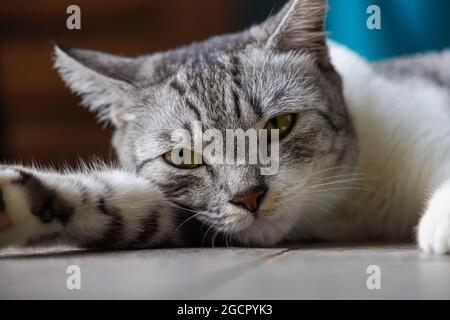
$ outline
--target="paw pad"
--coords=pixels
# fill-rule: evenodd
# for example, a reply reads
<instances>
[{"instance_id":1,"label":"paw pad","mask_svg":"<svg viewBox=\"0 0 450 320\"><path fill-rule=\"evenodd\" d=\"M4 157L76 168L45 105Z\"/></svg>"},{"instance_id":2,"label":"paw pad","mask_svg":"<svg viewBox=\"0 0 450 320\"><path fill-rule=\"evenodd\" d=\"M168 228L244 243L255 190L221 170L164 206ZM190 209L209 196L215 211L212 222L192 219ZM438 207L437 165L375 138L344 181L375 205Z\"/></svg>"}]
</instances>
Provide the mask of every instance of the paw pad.
<instances>
[{"instance_id":1,"label":"paw pad","mask_svg":"<svg viewBox=\"0 0 450 320\"><path fill-rule=\"evenodd\" d=\"M7 214L3 212L0 212L0 232L5 230L9 228L11 224L11 221Z\"/></svg>"},{"instance_id":2,"label":"paw pad","mask_svg":"<svg viewBox=\"0 0 450 320\"><path fill-rule=\"evenodd\" d=\"M11 223L10 219L5 212L6 208L3 198L3 193L1 189L0 190L0 231L6 230L9 227Z\"/></svg>"},{"instance_id":3,"label":"paw pad","mask_svg":"<svg viewBox=\"0 0 450 320\"><path fill-rule=\"evenodd\" d=\"M0 190L0 213L4 212L3 213L6 211L6 207L3 197L3 193L1 189Z\"/></svg>"}]
</instances>

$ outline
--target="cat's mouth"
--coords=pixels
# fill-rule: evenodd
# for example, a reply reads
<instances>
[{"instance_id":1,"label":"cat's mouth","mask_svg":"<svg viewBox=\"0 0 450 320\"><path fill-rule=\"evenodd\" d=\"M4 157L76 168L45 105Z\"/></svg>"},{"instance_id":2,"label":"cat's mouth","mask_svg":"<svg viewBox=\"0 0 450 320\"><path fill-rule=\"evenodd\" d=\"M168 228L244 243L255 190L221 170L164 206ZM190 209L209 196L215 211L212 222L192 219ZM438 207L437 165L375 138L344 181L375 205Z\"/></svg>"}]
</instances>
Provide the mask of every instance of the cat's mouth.
<instances>
[{"instance_id":1,"label":"cat's mouth","mask_svg":"<svg viewBox=\"0 0 450 320\"><path fill-rule=\"evenodd\" d=\"M221 231L231 236L244 245L257 245L264 246L273 245L280 241L280 235L285 234L286 229L289 225L285 215L281 213L262 209L255 213L251 213L243 209L238 209L238 211L234 210L225 221L228 220L228 223L220 224L220 226L216 225Z\"/></svg>"},{"instance_id":2,"label":"cat's mouth","mask_svg":"<svg viewBox=\"0 0 450 320\"><path fill-rule=\"evenodd\" d=\"M254 229L269 228L276 226L281 221L285 220L286 215L283 212L280 199L281 194L277 192L269 192L264 197L256 210L250 210L243 206L237 206L233 205L227 208L228 213L224 214L227 216L227 220L232 222L235 226L235 229L241 232L250 232Z\"/></svg>"}]
</instances>

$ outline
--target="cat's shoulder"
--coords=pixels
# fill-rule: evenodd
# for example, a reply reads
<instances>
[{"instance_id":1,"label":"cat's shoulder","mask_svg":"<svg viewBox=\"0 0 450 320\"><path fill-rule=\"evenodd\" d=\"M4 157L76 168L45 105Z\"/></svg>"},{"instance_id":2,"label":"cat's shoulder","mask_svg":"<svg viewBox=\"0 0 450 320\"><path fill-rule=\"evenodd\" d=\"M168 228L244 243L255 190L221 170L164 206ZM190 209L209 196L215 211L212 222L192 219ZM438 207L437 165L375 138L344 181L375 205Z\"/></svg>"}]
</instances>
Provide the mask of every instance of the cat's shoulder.
<instances>
[{"instance_id":1,"label":"cat's shoulder","mask_svg":"<svg viewBox=\"0 0 450 320\"><path fill-rule=\"evenodd\" d=\"M438 52L432 52L399 57L375 62L370 62L359 55L350 49L333 41L329 40L328 45L332 61L339 73L348 81L354 79L363 80L364 78L368 81L374 78L390 80L397 82L408 80L426 82L431 86L436 86L450 89L450 49L445 50Z\"/></svg>"},{"instance_id":2,"label":"cat's shoulder","mask_svg":"<svg viewBox=\"0 0 450 320\"><path fill-rule=\"evenodd\" d=\"M378 72L389 78L395 79L418 78L431 82L436 85L448 88L450 89L450 49L439 52L433 52L391 59L384 61L373 63L373 68Z\"/></svg>"}]
</instances>

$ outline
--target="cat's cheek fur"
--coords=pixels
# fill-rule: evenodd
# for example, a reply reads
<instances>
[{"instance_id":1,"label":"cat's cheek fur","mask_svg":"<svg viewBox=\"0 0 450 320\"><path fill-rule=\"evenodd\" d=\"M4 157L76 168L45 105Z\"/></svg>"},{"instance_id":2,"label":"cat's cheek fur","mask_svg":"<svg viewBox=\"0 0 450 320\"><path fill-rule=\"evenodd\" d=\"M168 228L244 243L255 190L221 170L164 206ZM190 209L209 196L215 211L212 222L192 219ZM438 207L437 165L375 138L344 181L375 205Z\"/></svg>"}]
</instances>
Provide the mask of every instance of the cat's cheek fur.
<instances>
[{"instance_id":1,"label":"cat's cheek fur","mask_svg":"<svg viewBox=\"0 0 450 320\"><path fill-rule=\"evenodd\" d=\"M418 229L418 243L422 251L427 253L442 254L446 254L450 253L450 180L449 180L439 188L432 196L427 206L425 213L420 222Z\"/></svg>"}]
</instances>

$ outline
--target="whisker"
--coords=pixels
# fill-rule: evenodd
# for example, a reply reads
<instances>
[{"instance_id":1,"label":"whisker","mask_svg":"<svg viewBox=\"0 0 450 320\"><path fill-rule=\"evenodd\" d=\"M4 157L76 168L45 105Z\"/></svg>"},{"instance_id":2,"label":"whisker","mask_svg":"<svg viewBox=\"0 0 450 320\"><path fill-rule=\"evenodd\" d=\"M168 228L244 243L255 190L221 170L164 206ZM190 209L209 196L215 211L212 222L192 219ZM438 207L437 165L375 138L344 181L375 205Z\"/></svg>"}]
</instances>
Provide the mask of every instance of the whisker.
<instances>
[{"instance_id":1,"label":"whisker","mask_svg":"<svg viewBox=\"0 0 450 320\"><path fill-rule=\"evenodd\" d=\"M206 238L206 237L209 232L218 222L217 221L215 222L209 226L209 227L204 235L202 240L201 247L205 246L204 245L204 242Z\"/></svg>"},{"instance_id":2,"label":"whisker","mask_svg":"<svg viewBox=\"0 0 450 320\"><path fill-rule=\"evenodd\" d=\"M214 246L215 240L217 236L220 232L220 231L218 228L212 239L212 247L215 248L215 244Z\"/></svg>"},{"instance_id":3,"label":"whisker","mask_svg":"<svg viewBox=\"0 0 450 320\"><path fill-rule=\"evenodd\" d=\"M204 213L199 212L201 213L197 213L191 216L179 225L176 229L175 231L174 229L174 233L176 232L184 226L187 222L196 217L203 214Z\"/></svg>"}]
</instances>

